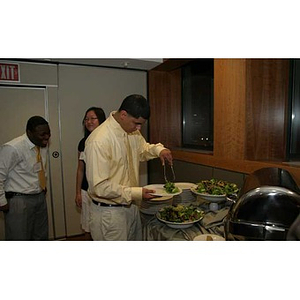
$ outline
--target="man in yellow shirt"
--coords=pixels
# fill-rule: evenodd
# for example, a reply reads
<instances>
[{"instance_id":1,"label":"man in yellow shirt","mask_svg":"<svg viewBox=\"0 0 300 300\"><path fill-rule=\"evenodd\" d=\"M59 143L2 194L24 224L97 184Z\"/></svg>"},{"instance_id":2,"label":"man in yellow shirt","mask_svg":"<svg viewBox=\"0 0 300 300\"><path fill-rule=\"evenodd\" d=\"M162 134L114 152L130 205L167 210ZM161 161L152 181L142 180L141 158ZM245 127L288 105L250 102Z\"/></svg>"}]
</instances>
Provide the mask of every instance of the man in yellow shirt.
<instances>
[{"instance_id":1,"label":"man in yellow shirt","mask_svg":"<svg viewBox=\"0 0 300 300\"><path fill-rule=\"evenodd\" d=\"M124 99L118 111L111 112L107 120L94 130L90 135L86 142L85 149L86 171L87 178L89 185L89 193L93 202L91 209L90 229L93 240L142 240L142 233L141 222L138 208L134 202L142 201L142 199L150 199L155 197L151 194L155 191L139 187L138 183L139 173L139 165L141 161L145 161L159 157L164 165L165 161L172 165L172 155L170 150L166 148L161 144L148 144L140 132L141 127L150 116L150 108L148 102L143 96L134 94L129 96Z\"/></svg>"}]
</instances>

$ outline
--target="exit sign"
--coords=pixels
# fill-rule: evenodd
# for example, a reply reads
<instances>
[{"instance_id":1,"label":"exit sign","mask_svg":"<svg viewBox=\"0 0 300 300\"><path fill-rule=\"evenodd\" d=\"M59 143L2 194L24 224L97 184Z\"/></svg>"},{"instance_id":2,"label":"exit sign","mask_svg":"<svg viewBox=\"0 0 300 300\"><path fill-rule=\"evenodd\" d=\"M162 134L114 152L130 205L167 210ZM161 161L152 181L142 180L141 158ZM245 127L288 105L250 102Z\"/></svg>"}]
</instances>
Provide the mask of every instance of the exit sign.
<instances>
[{"instance_id":1,"label":"exit sign","mask_svg":"<svg viewBox=\"0 0 300 300\"><path fill-rule=\"evenodd\" d=\"M20 71L19 64L12 64L4 63L0 63L0 82L19 82L20 80Z\"/></svg>"}]
</instances>

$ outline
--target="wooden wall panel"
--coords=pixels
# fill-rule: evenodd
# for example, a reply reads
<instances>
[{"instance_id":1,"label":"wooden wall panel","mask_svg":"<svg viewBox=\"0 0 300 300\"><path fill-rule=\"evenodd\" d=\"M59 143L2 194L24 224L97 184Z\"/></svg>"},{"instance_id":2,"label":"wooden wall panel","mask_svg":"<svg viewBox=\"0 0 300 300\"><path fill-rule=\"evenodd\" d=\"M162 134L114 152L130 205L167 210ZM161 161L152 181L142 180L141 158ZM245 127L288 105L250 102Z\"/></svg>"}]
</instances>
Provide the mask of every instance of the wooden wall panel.
<instances>
[{"instance_id":1,"label":"wooden wall panel","mask_svg":"<svg viewBox=\"0 0 300 300\"><path fill-rule=\"evenodd\" d=\"M152 118L150 124L151 142L163 141L171 148L174 159L186 162L248 174L265 167L275 167L288 169L300 185L300 165L282 163L285 159L285 149L287 114L289 60L281 59L215 59L214 66L214 148L213 153L205 153L204 151L179 148L179 131L181 134L181 123L178 118L181 113L181 93L175 86L176 81L181 87L179 77L174 76L176 72L170 77L171 71L169 70L163 72L149 71L150 82L149 80L150 104L154 106ZM171 116L164 117L166 109ZM168 90L172 87L174 95ZM174 80L171 86L170 78ZM172 127L172 134L168 131ZM172 121L176 123L171 125Z\"/></svg>"},{"instance_id":2,"label":"wooden wall panel","mask_svg":"<svg viewBox=\"0 0 300 300\"><path fill-rule=\"evenodd\" d=\"M245 111L246 89L246 59L215 59L214 62L214 143L213 156L239 160L244 159L245 149Z\"/></svg>"},{"instance_id":3,"label":"wooden wall panel","mask_svg":"<svg viewBox=\"0 0 300 300\"><path fill-rule=\"evenodd\" d=\"M286 154L286 126L287 114L288 92L289 70L289 61L281 59L252 59L247 61L247 100L246 109L247 113L246 122L246 148L247 150L245 159L252 160L281 161L285 160Z\"/></svg>"},{"instance_id":4,"label":"wooden wall panel","mask_svg":"<svg viewBox=\"0 0 300 300\"><path fill-rule=\"evenodd\" d=\"M153 71L149 72L148 81L149 79L149 98L151 109L151 115L149 121L151 125L149 131L149 139L151 143L156 143L161 142L167 147L181 147L181 128L182 124L181 105L181 72L179 68L178 70L170 71L171 72Z\"/></svg>"}]
</instances>

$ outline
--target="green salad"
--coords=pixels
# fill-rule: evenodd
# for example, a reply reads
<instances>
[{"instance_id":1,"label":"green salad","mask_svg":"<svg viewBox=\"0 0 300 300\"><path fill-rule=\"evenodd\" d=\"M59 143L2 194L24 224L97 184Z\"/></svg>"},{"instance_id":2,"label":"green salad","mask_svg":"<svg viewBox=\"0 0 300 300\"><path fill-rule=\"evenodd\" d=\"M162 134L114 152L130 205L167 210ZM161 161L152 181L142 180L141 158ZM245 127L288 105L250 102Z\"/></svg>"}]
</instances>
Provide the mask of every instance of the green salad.
<instances>
[{"instance_id":1,"label":"green salad","mask_svg":"<svg viewBox=\"0 0 300 300\"><path fill-rule=\"evenodd\" d=\"M159 210L159 217L163 220L170 222L181 223L190 222L199 220L204 216L204 212L199 210L195 207L192 205L186 206L179 204L177 206L171 205L173 206L167 206Z\"/></svg>"},{"instance_id":2,"label":"green salad","mask_svg":"<svg viewBox=\"0 0 300 300\"><path fill-rule=\"evenodd\" d=\"M227 195L237 194L239 191L239 189L235 183L231 183L223 180L219 180L212 178L214 179L200 181L197 185L196 191L199 193L213 195Z\"/></svg>"},{"instance_id":3,"label":"green salad","mask_svg":"<svg viewBox=\"0 0 300 300\"><path fill-rule=\"evenodd\" d=\"M167 193L174 193L172 194L179 192L179 188L175 186L175 185L173 182L169 182L169 181L165 183L164 187Z\"/></svg>"}]
</instances>

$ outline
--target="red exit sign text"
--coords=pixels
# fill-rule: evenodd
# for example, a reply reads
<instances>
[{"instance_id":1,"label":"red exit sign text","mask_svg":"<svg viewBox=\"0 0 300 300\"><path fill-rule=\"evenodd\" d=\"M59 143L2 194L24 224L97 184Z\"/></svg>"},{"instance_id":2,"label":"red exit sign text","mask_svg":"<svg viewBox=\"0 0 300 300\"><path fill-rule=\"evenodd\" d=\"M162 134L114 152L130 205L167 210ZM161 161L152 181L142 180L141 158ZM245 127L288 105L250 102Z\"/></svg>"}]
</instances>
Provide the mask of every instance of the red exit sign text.
<instances>
[{"instance_id":1,"label":"red exit sign text","mask_svg":"<svg viewBox=\"0 0 300 300\"><path fill-rule=\"evenodd\" d=\"M12 64L0 63L0 81L11 82L19 82L20 80L20 72L19 65L17 64Z\"/></svg>"}]
</instances>

